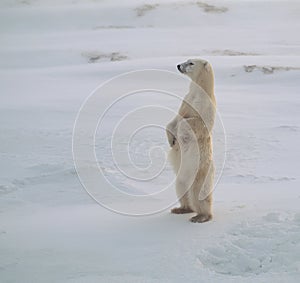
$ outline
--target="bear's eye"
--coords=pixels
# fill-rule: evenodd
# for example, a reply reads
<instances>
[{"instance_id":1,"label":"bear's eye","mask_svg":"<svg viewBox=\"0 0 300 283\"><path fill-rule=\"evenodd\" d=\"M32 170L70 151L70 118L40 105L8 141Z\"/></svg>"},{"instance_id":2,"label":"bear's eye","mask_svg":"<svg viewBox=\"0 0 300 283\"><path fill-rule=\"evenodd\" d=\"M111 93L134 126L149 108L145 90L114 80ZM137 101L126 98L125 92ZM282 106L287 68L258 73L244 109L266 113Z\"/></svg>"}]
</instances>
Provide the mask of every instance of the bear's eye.
<instances>
[{"instance_id":1,"label":"bear's eye","mask_svg":"<svg viewBox=\"0 0 300 283\"><path fill-rule=\"evenodd\" d=\"M189 65L194 65L194 63L193 62L189 62Z\"/></svg>"}]
</instances>

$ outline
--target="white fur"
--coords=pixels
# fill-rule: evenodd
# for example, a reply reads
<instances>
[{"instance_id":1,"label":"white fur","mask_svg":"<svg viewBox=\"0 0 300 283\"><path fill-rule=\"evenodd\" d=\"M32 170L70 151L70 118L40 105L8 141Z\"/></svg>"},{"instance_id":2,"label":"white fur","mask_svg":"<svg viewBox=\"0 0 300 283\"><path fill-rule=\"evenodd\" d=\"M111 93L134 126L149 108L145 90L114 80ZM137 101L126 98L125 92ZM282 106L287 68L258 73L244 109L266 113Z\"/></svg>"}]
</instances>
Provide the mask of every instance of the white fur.
<instances>
[{"instance_id":1,"label":"white fur","mask_svg":"<svg viewBox=\"0 0 300 283\"><path fill-rule=\"evenodd\" d=\"M171 210L175 213L184 213L192 210L198 214L190 220L193 222L204 222L212 219L212 195L214 176L214 166L212 156L212 139L211 134L214 122L216 105L214 93L214 76L212 68L210 64L203 60L190 60L178 66L179 71L189 76L192 80L189 92L185 97L177 115L167 126L167 134L169 142L172 147L169 154L169 160L172 165L177 176L176 181L176 192L182 207Z\"/></svg>"}]
</instances>

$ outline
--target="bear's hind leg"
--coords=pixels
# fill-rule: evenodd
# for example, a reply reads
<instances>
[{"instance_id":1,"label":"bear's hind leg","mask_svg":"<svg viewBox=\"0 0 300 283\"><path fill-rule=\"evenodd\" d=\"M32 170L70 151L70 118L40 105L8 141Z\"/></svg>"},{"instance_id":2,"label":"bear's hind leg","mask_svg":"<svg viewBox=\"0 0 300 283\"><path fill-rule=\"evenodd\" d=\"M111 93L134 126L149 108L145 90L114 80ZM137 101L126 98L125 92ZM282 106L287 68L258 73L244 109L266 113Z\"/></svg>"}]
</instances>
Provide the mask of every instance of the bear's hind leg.
<instances>
[{"instance_id":1,"label":"bear's hind leg","mask_svg":"<svg viewBox=\"0 0 300 283\"><path fill-rule=\"evenodd\" d=\"M180 205L180 207L178 207L171 209L171 213L178 214L190 213L194 211L190 208L188 200L188 192L184 192L187 190L186 189L183 182L176 181L176 192L179 199Z\"/></svg>"},{"instance_id":2,"label":"bear's hind leg","mask_svg":"<svg viewBox=\"0 0 300 283\"><path fill-rule=\"evenodd\" d=\"M212 197L211 195L204 200L198 200L193 202L192 206L195 212L197 212L197 215L191 218L190 221L196 223L201 223L206 222L212 219L212 208L211 210L212 204Z\"/></svg>"},{"instance_id":3,"label":"bear's hind leg","mask_svg":"<svg viewBox=\"0 0 300 283\"><path fill-rule=\"evenodd\" d=\"M201 223L206 222L212 219L211 203L212 203L211 197L210 195L207 199L199 201L198 200L197 215L192 217L190 220L191 222L196 223Z\"/></svg>"},{"instance_id":4,"label":"bear's hind leg","mask_svg":"<svg viewBox=\"0 0 300 283\"><path fill-rule=\"evenodd\" d=\"M209 167L208 165L208 170L203 168L199 173L193 186L189 192L188 196L190 207L198 214L189 220L195 223L202 223L208 221L212 219L212 195L214 175L214 167L211 163Z\"/></svg>"}]
</instances>

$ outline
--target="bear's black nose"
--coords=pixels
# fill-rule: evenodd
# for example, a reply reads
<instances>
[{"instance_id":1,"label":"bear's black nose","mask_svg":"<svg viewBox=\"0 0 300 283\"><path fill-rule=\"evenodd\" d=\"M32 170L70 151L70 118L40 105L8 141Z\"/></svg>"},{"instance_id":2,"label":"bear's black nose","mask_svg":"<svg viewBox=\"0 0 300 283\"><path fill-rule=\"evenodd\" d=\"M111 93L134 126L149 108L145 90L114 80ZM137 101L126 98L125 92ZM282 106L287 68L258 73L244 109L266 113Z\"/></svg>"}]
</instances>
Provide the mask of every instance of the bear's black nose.
<instances>
[{"instance_id":1,"label":"bear's black nose","mask_svg":"<svg viewBox=\"0 0 300 283\"><path fill-rule=\"evenodd\" d=\"M177 67L178 70L181 71L180 66L182 65L178 64Z\"/></svg>"}]
</instances>

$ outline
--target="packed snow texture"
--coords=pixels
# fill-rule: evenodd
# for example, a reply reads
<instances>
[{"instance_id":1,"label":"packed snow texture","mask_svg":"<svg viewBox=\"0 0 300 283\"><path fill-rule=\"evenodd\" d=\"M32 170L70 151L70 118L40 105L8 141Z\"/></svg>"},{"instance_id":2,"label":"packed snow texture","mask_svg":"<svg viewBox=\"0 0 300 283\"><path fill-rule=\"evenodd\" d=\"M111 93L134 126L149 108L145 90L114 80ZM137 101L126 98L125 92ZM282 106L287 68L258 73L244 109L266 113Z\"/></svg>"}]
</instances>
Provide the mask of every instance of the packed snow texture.
<instances>
[{"instance_id":1,"label":"packed snow texture","mask_svg":"<svg viewBox=\"0 0 300 283\"><path fill-rule=\"evenodd\" d=\"M300 282L300 194L299 189L300 87L299 83L300 67L300 3L296 1L182 1L166 0L162 1L56 0L2 0L0 4L0 30L1 36L0 59L0 146L0 282L171 282ZM72 131L77 114L83 102L95 88L109 79L122 73L142 69L157 69L176 72L176 64L197 56L211 61L215 71L215 88L218 107L226 133L226 161L223 172L214 192L214 220L204 224L193 224L188 221L191 215L171 215L168 208L151 216L130 217L118 214L103 208L88 195L77 177L72 155ZM145 182L137 188L117 171L109 154L109 143L105 131L99 133L95 146L100 165L112 183L128 193L156 192L157 188L175 177L167 164L162 179ZM130 149L135 163L145 168L149 161L147 153L149 148L156 145L168 149L165 131L150 128L134 137ZM180 104L162 96L149 93L144 103L167 105L178 108ZM110 111L104 127L111 130L113 121L122 115L122 111ZM103 196L107 204L123 207L122 201L113 194ZM140 202L131 203L131 207L151 207L153 200L149 198ZM153 154L153 160L161 160L162 154ZM176 198L174 187L169 198ZM220 151L216 140L215 151Z\"/></svg>"}]
</instances>

